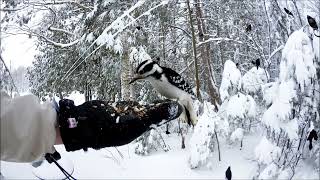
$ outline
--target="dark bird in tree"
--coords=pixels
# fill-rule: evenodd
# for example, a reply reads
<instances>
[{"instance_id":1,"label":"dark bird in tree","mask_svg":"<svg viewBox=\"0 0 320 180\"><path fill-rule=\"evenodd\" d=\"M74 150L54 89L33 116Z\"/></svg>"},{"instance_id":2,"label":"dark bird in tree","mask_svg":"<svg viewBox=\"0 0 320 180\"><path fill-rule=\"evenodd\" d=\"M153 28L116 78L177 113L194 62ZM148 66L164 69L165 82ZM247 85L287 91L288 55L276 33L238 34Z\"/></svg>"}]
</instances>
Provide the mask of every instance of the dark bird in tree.
<instances>
[{"instance_id":1,"label":"dark bird in tree","mask_svg":"<svg viewBox=\"0 0 320 180\"><path fill-rule=\"evenodd\" d=\"M136 26L136 27L137 30L141 30L142 27L140 26Z\"/></svg>"},{"instance_id":2,"label":"dark bird in tree","mask_svg":"<svg viewBox=\"0 0 320 180\"><path fill-rule=\"evenodd\" d=\"M231 166L229 166L225 173L225 174L227 180L231 180L232 178L232 173L230 167Z\"/></svg>"},{"instance_id":3,"label":"dark bird in tree","mask_svg":"<svg viewBox=\"0 0 320 180\"><path fill-rule=\"evenodd\" d=\"M260 59L259 58L254 61L252 61L252 64L256 66L257 68L258 69L260 65Z\"/></svg>"},{"instance_id":4,"label":"dark bird in tree","mask_svg":"<svg viewBox=\"0 0 320 180\"><path fill-rule=\"evenodd\" d=\"M256 64L255 62L257 69L258 69L260 65L260 59L258 59L260 58L256 59Z\"/></svg>"},{"instance_id":5,"label":"dark bird in tree","mask_svg":"<svg viewBox=\"0 0 320 180\"><path fill-rule=\"evenodd\" d=\"M293 16L292 12L285 8L284 9L284 10L288 15Z\"/></svg>"},{"instance_id":6,"label":"dark bird in tree","mask_svg":"<svg viewBox=\"0 0 320 180\"><path fill-rule=\"evenodd\" d=\"M315 30L319 29L318 28L317 24L315 20L315 19L310 16L307 16L307 19L310 26Z\"/></svg>"},{"instance_id":7,"label":"dark bird in tree","mask_svg":"<svg viewBox=\"0 0 320 180\"><path fill-rule=\"evenodd\" d=\"M246 28L246 32L250 32L252 29L252 28L251 24L248 24Z\"/></svg>"},{"instance_id":8,"label":"dark bird in tree","mask_svg":"<svg viewBox=\"0 0 320 180\"><path fill-rule=\"evenodd\" d=\"M309 135L307 139L309 142L309 150L311 150L313 148L312 143L313 138L316 142L318 140L318 136L316 131L313 129L309 134Z\"/></svg>"}]
</instances>

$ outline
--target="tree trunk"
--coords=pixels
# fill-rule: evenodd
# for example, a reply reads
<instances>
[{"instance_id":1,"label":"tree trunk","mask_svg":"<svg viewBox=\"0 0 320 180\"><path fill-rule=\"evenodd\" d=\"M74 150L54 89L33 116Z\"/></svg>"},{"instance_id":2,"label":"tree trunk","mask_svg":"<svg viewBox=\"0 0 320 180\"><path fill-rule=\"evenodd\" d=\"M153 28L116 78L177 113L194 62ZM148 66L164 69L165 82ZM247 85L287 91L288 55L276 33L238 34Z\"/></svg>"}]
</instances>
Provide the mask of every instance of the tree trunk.
<instances>
[{"instance_id":1,"label":"tree trunk","mask_svg":"<svg viewBox=\"0 0 320 180\"><path fill-rule=\"evenodd\" d=\"M192 39L193 53L194 59L195 75L196 92L197 99L201 100L200 89L199 75L198 68L197 54L196 43L195 31L194 29L192 17L192 12L190 7L190 3L189 0L187 0L188 13L190 26L192 34Z\"/></svg>"},{"instance_id":2,"label":"tree trunk","mask_svg":"<svg viewBox=\"0 0 320 180\"><path fill-rule=\"evenodd\" d=\"M134 101L136 99L135 94L135 89L133 85L131 84L129 85L130 89L130 100ZM128 66L129 70L129 77L133 77L134 73L134 71L133 67L131 63L128 64L129 68ZM130 78L127 79L130 80Z\"/></svg>"},{"instance_id":3,"label":"tree trunk","mask_svg":"<svg viewBox=\"0 0 320 180\"><path fill-rule=\"evenodd\" d=\"M121 58L121 99L124 100L129 100L130 98L130 84L129 86L130 78L129 80L130 74L130 70L129 63L130 65L128 51L124 50L124 52Z\"/></svg>"},{"instance_id":4,"label":"tree trunk","mask_svg":"<svg viewBox=\"0 0 320 180\"><path fill-rule=\"evenodd\" d=\"M221 102L221 101L218 89L215 84L215 79L210 60L211 58L210 47L210 43L206 43L199 47L200 49L201 57L203 62L206 66L205 67L205 75L206 81L208 85L208 88L210 96L210 100L214 105L216 109L216 111L218 110L218 106ZM197 25L199 33L199 41L202 42L208 40L207 26L206 25L203 19L203 13L200 4L200 0L196 0L196 13Z\"/></svg>"},{"instance_id":5,"label":"tree trunk","mask_svg":"<svg viewBox=\"0 0 320 180\"><path fill-rule=\"evenodd\" d=\"M217 141L218 155L219 161L221 161L221 157L220 146L218 136L215 130L214 133Z\"/></svg>"}]
</instances>

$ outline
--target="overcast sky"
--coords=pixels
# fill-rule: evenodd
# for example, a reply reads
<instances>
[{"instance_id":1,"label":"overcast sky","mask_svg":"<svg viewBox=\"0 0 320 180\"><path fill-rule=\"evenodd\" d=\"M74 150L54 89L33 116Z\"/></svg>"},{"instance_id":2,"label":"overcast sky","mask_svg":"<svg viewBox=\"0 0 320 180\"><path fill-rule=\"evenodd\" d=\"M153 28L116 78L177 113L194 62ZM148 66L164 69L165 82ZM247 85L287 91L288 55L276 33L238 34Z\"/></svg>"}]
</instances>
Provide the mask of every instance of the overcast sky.
<instances>
[{"instance_id":1,"label":"overcast sky","mask_svg":"<svg viewBox=\"0 0 320 180\"><path fill-rule=\"evenodd\" d=\"M2 39L1 38L1 43L2 55L4 60L8 67L10 67L10 62L11 64L11 68L14 69L18 68L20 66L28 66L32 65L32 61L33 61L36 50L35 42L33 39L29 39L27 35L11 35L13 36L6 37Z\"/></svg>"}]
</instances>

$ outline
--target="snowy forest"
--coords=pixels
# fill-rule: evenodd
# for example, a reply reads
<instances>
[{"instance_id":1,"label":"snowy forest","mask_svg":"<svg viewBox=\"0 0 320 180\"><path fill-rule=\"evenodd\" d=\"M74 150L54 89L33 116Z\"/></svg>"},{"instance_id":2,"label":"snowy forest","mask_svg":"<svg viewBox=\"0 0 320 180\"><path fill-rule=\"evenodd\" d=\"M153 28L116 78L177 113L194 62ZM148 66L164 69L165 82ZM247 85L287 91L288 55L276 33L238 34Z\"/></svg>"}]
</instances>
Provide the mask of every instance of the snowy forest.
<instances>
[{"instance_id":1,"label":"snowy forest","mask_svg":"<svg viewBox=\"0 0 320 180\"><path fill-rule=\"evenodd\" d=\"M153 60L161 66L170 68L175 71L189 83L196 97L193 101L193 107L197 116L197 122L193 127L178 119L148 132L131 143L118 149L108 148L97 151L93 150L88 152L61 153L73 161L75 168L74 176L79 179L102 178L155 178L159 179L176 178L195 178L224 179L227 168L231 168L233 179L320 179L320 87L320 5L319 0L124 0L1 0L1 41L21 34L34 43L36 49L31 66L12 70L5 61L6 57L2 55L0 65L1 89L14 97L26 92L34 94L44 101L53 97L59 100L68 97L75 92L79 93L83 102L96 99L108 101L133 100L145 105L160 99L166 99L147 81L130 82L136 73L136 69L144 60ZM1 161L1 172L5 178L37 178L30 173L30 164L20 165ZM7 51L6 44L1 42L1 55ZM63 152L63 147L57 147Z\"/></svg>"}]
</instances>

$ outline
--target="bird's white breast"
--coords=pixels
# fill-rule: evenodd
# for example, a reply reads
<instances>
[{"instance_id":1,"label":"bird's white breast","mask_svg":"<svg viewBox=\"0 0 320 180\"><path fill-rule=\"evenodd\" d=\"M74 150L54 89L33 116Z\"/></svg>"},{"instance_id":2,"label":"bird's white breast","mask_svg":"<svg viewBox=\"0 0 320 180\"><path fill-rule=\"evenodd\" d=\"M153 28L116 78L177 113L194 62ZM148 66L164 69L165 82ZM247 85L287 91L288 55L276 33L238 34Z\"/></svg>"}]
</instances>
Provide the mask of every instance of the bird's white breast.
<instances>
[{"instance_id":1,"label":"bird's white breast","mask_svg":"<svg viewBox=\"0 0 320 180\"><path fill-rule=\"evenodd\" d=\"M160 80L152 78L148 79L152 86L162 95L168 98L173 99L178 99L178 100L190 98L191 96L186 92L171 84L167 81L167 79L162 77L162 78L158 79Z\"/></svg>"}]
</instances>

